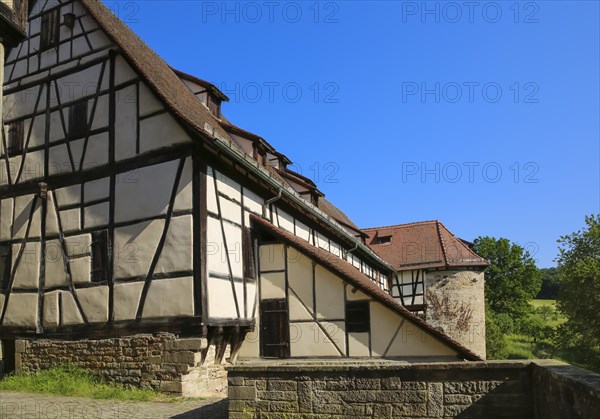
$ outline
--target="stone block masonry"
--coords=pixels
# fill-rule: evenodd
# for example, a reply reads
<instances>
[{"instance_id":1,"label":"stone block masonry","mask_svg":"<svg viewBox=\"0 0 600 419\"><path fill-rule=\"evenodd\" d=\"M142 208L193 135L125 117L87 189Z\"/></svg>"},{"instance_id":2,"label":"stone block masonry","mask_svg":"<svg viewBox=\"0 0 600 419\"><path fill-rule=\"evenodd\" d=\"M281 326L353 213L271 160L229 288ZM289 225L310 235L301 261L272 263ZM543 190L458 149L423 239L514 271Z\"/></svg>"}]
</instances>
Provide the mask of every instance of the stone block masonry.
<instances>
[{"instance_id":1,"label":"stone block masonry","mask_svg":"<svg viewBox=\"0 0 600 419\"><path fill-rule=\"evenodd\" d=\"M253 418L405 418L477 418L496 419L596 418L600 409L600 375L554 361L544 361L533 363L529 361L515 361L420 363L381 361L364 361L358 362L323 360L319 363L312 362L279 363L255 362L227 367L229 378L229 403L230 419Z\"/></svg>"},{"instance_id":2,"label":"stone block masonry","mask_svg":"<svg viewBox=\"0 0 600 419\"><path fill-rule=\"evenodd\" d=\"M94 340L54 340L50 339L16 340L16 373L40 370L63 364L76 365L90 370L107 382L152 389L189 397L197 397L209 394L225 393L227 385L227 374L222 365L215 363L215 347L203 338L178 338L170 333L156 333L117 338Z\"/></svg>"}]
</instances>

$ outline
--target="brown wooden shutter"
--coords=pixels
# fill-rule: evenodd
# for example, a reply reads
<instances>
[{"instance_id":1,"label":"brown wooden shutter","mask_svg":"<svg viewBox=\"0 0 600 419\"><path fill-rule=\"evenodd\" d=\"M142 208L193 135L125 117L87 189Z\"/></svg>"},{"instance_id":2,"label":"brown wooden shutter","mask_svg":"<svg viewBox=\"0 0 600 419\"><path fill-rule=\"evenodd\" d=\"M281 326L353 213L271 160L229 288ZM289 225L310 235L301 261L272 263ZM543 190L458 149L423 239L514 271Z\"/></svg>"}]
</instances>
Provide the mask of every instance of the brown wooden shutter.
<instances>
[{"instance_id":1,"label":"brown wooden shutter","mask_svg":"<svg viewBox=\"0 0 600 419\"><path fill-rule=\"evenodd\" d=\"M24 135L24 121L23 120L10 123L8 129L8 148L7 153L9 157L17 156L22 154L23 149Z\"/></svg>"},{"instance_id":2,"label":"brown wooden shutter","mask_svg":"<svg viewBox=\"0 0 600 419\"><path fill-rule=\"evenodd\" d=\"M7 292L10 280L12 261L12 246L9 244L2 244L0 247L0 292L5 293Z\"/></svg>"},{"instance_id":3,"label":"brown wooden shutter","mask_svg":"<svg viewBox=\"0 0 600 419\"><path fill-rule=\"evenodd\" d=\"M242 232L242 243L243 263L244 277L247 279L256 279L255 257L254 246L254 242L252 233L251 228L245 227Z\"/></svg>"},{"instance_id":4,"label":"brown wooden shutter","mask_svg":"<svg viewBox=\"0 0 600 419\"><path fill-rule=\"evenodd\" d=\"M108 234L107 230L102 230L100 231L92 232L92 242L91 255L92 259L91 278L91 282L102 282L108 280L108 255L109 251L108 240Z\"/></svg>"}]
</instances>

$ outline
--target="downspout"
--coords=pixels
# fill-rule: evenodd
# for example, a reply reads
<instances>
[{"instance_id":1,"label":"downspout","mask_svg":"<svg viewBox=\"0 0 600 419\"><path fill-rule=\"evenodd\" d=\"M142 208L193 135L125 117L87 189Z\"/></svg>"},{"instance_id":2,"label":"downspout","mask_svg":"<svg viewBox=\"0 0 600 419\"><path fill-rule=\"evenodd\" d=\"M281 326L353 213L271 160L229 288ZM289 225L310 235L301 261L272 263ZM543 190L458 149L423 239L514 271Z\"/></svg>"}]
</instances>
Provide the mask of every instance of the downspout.
<instances>
[{"instance_id":1,"label":"downspout","mask_svg":"<svg viewBox=\"0 0 600 419\"><path fill-rule=\"evenodd\" d=\"M267 219L267 217L268 207L273 203L280 199L281 199L283 191L283 187L279 187L278 195L265 201L265 203L263 207L263 218ZM271 216L270 221L272 222L273 221L272 212L271 210Z\"/></svg>"}]
</instances>

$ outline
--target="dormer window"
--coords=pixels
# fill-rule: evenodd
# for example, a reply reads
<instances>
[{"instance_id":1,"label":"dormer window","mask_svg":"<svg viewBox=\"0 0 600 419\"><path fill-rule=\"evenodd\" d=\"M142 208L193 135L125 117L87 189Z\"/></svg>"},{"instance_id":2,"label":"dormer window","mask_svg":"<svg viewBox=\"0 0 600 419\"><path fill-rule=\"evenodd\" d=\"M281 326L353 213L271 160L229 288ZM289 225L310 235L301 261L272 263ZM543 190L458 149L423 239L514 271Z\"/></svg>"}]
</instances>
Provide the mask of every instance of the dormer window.
<instances>
[{"instance_id":1,"label":"dormer window","mask_svg":"<svg viewBox=\"0 0 600 419\"><path fill-rule=\"evenodd\" d=\"M40 51L44 51L58 46L59 42L59 33L60 21L59 8L53 10L42 15L41 20L40 45Z\"/></svg>"},{"instance_id":2,"label":"dormer window","mask_svg":"<svg viewBox=\"0 0 600 419\"><path fill-rule=\"evenodd\" d=\"M379 235L375 237L372 242L373 245L378 245L391 244L392 240L392 236L390 235L383 235L379 236Z\"/></svg>"}]
</instances>

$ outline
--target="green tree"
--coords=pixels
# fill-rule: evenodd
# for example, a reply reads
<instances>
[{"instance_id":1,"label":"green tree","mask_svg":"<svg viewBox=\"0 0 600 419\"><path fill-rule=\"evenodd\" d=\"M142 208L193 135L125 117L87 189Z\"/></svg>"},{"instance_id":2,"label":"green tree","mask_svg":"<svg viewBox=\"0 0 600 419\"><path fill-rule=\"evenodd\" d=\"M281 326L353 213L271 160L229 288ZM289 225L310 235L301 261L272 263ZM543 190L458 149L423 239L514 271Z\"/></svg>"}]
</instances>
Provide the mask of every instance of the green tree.
<instances>
[{"instance_id":1,"label":"green tree","mask_svg":"<svg viewBox=\"0 0 600 419\"><path fill-rule=\"evenodd\" d=\"M575 361L594 369L600 369L600 307L600 214L585 217L586 227L582 230L563 236L558 240L559 246L559 256L557 260L562 280L558 303L558 308L568 320L559 327L559 342L564 349L569 349L569 353L577 357Z\"/></svg>"},{"instance_id":2,"label":"green tree","mask_svg":"<svg viewBox=\"0 0 600 419\"><path fill-rule=\"evenodd\" d=\"M497 314L507 314L516 322L527 317L531 310L529 301L535 297L541 288L541 275L530 254L522 247L505 238L479 237L474 240L473 250L481 256L489 260L491 264L485 273L485 298L491 311Z\"/></svg>"},{"instance_id":3,"label":"green tree","mask_svg":"<svg viewBox=\"0 0 600 419\"><path fill-rule=\"evenodd\" d=\"M507 346L506 336L499 321L498 316L488 308L486 308L486 355L487 359L502 359L506 356Z\"/></svg>"}]
</instances>

